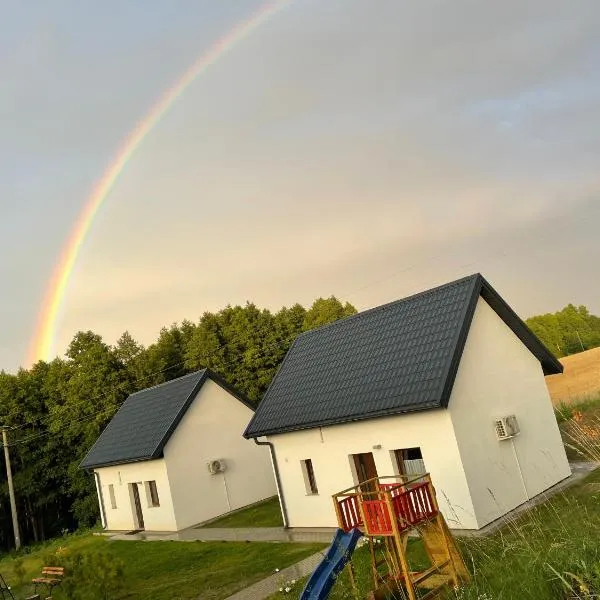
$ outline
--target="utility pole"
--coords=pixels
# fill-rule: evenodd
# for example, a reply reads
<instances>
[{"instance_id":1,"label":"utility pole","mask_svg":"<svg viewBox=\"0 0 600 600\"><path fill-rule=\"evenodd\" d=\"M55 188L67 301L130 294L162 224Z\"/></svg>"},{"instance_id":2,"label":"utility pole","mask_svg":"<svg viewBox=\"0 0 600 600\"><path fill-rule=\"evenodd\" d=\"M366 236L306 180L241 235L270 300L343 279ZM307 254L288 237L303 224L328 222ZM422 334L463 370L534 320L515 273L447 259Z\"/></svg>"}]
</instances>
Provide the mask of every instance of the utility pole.
<instances>
[{"instance_id":1,"label":"utility pole","mask_svg":"<svg viewBox=\"0 0 600 600\"><path fill-rule=\"evenodd\" d=\"M10 501L15 543L16 550L20 550L21 544L15 498L10 459L7 433L8 427L4 426L2 428L2 437L5 457L7 477Z\"/></svg>"}]
</instances>

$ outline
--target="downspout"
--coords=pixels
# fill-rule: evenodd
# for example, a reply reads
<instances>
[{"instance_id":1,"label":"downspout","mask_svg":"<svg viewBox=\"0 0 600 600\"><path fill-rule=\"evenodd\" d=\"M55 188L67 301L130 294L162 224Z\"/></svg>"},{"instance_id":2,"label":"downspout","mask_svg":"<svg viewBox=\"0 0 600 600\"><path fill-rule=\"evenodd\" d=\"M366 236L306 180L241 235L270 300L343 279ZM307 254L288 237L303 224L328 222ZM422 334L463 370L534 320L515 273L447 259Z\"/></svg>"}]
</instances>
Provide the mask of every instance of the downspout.
<instances>
[{"instance_id":1,"label":"downspout","mask_svg":"<svg viewBox=\"0 0 600 600\"><path fill-rule=\"evenodd\" d=\"M107 523L106 519L104 502L99 476L97 472L93 471L99 502L100 511L101 523L104 529L108 528L107 527Z\"/></svg>"},{"instance_id":2,"label":"downspout","mask_svg":"<svg viewBox=\"0 0 600 600\"><path fill-rule=\"evenodd\" d=\"M286 505L284 499L279 470L273 443L266 441L260 441L256 438L253 438L255 443L260 446L269 446L272 464L275 476L276 484L283 520L284 528L288 528L289 524Z\"/></svg>"}]
</instances>

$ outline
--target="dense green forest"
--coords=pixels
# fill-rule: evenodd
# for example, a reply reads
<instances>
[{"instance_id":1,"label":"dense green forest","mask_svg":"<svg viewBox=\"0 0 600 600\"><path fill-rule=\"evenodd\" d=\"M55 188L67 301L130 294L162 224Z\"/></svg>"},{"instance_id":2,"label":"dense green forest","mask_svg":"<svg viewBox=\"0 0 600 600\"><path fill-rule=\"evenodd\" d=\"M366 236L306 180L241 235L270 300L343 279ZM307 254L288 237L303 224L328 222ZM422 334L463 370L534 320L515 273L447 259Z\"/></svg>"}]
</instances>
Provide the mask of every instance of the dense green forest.
<instances>
[{"instance_id":1,"label":"dense green forest","mask_svg":"<svg viewBox=\"0 0 600 600\"><path fill-rule=\"evenodd\" d=\"M585 306L576 307L571 303L556 313L535 316L527 319L526 323L531 329L558 358L600 346L600 317L592 315Z\"/></svg>"},{"instance_id":2,"label":"dense green forest","mask_svg":"<svg viewBox=\"0 0 600 600\"><path fill-rule=\"evenodd\" d=\"M251 304L226 308L216 313L205 313L197 323L186 321L161 330L156 342L145 348L126 331L113 347L104 342L100 336L90 331L76 333L64 356L48 363L42 361L15 374L0 373L0 413L3 424L10 426L10 450L22 539L26 543L54 536L65 530L94 524L99 517L93 478L79 468L79 464L104 427L127 396L134 391L158 384L204 367L210 367L256 403L261 397L294 338L302 332L355 313L355 307L333 298L317 299L308 310L298 304L274 313ZM9 548L14 545L4 465L0 470L0 547Z\"/></svg>"}]
</instances>

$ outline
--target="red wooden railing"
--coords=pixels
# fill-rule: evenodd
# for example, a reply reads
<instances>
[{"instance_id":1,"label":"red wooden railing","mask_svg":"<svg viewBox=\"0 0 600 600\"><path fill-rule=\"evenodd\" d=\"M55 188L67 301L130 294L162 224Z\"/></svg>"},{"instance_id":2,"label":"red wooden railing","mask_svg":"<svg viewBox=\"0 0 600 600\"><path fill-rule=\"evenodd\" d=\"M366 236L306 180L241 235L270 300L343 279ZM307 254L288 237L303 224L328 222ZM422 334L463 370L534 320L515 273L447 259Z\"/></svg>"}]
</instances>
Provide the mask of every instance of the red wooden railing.
<instances>
[{"instance_id":1,"label":"red wooden railing","mask_svg":"<svg viewBox=\"0 0 600 600\"><path fill-rule=\"evenodd\" d=\"M344 492L334 498L337 504L338 519L341 527L347 532L356 527L363 528L368 535L391 535L393 531L388 502L391 503L399 531L404 531L421 523L437 515L437 509L433 494L430 479L420 479L400 484L396 483L390 484L379 483L377 491L364 493L359 490L353 493Z\"/></svg>"},{"instance_id":2,"label":"red wooden railing","mask_svg":"<svg viewBox=\"0 0 600 600\"><path fill-rule=\"evenodd\" d=\"M340 509L339 513L342 519L341 528L346 532L363 525L363 522L359 506L359 502L357 494L352 496L347 496L338 502L339 508Z\"/></svg>"},{"instance_id":3,"label":"red wooden railing","mask_svg":"<svg viewBox=\"0 0 600 600\"><path fill-rule=\"evenodd\" d=\"M392 504L398 520L400 530L404 530L410 527L415 526L424 521L436 515L437 513L431 494L430 485L426 482L416 485L392 498Z\"/></svg>"},{"instance_id":4,"label":"red wooden railing","mask_svg":"<svg viewBox=\"0 0 600 600\"><path fill-rule=\"evenodd\" d=\"M365 514L365 518L367 522L366 527L366 531L371 534L389 535L393 533L392 525L387 504L384 500L364 500L362 504Z\"/></svg>"}]
</instances>

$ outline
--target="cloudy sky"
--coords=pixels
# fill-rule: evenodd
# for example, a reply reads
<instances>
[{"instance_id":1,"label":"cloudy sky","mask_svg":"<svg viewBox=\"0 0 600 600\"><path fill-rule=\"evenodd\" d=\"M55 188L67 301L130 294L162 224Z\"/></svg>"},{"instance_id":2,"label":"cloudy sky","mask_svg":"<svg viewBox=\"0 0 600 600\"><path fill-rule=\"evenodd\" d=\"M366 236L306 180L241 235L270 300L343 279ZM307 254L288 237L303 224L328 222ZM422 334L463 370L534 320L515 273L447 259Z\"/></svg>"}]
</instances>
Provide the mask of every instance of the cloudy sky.
<instances>
[{"instance_id":1,"label":"cloudy sky","mask_svg":"<svg viewBox=\"0 0 600 600\"><path fill-rule=\"evenodd\" d=\"M364 309L476 271L482 272L521 316L556 310L571 301L600 314L599 247L600 67L600 5L592 0L515 2L366 0L293 0L236 44L190 86L140 146L100 210L82 250L60 313L54 351L61 355L75 330L94 329L112 344L124 329L148 344L162 325L247 300L272 308L334 294ZM0 1L0 284L0 369L14 370L25 362L52 269L91 190L134 125L196 59L263 5L253 0Z\"/></svg>"}]
</instances>

